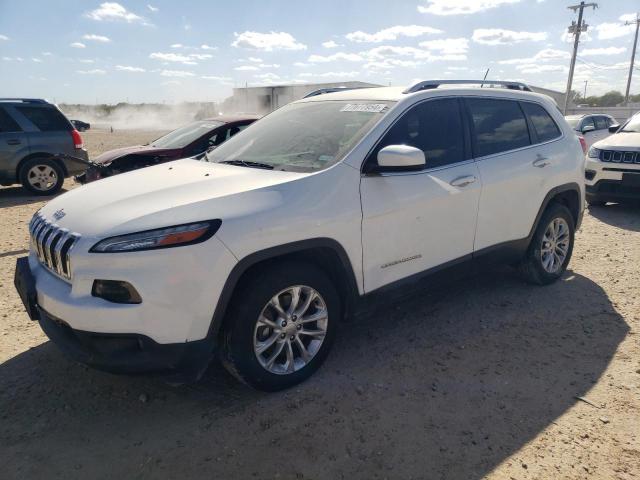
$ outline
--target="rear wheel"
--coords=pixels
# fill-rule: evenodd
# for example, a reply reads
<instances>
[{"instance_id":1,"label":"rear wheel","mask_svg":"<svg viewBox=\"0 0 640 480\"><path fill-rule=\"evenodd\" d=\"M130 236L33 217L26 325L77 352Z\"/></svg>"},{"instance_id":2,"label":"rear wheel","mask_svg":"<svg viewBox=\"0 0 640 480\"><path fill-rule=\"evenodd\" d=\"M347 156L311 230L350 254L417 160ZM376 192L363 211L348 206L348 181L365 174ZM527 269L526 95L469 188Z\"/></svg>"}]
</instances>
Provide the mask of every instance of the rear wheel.
<instances>
[{"instance_id":1,"label":"rear wheel","mask_svg":"<svg viewBox=\"0 0 640 480\"><path fill-rule=\"evenodd\" d=\"M32 193L39 195L51 195L57 193L61 188L64 181L64 171L55 161L44 158L36 158L26 161L21 167L18 177L23 187Z\"/></svg>"},{"instance_id":2,"label":"rear wheel","mask_svg":"<svg viewBox=\"0 0 640 480\"><path fill-rule=\"evenodd\" d=\"M323 271L310 264L296 262L282 264L256 274L242 285L234 296L224 331L223 352L223 363L230 372L243 382L259 390L274 391L288 388L301 382L314 373L324 361L333 342L336 325L341 315L340 298L330 279Z\"/></svg>"},{"instance_id":3,"label":"rear wheel","mask_svg":"<svg viewBox=\"0 0 640 480\"><path fill-rule=\"evenodd\" d=\"M530 244L525 257L521 263L520 269L525 279L533 284L545 285L554 282L562 276L570 260L574 243L575 227L573 218L567 207L557 203L553 203L547 209L540 220Z\"/></svg>"}]
</instances>

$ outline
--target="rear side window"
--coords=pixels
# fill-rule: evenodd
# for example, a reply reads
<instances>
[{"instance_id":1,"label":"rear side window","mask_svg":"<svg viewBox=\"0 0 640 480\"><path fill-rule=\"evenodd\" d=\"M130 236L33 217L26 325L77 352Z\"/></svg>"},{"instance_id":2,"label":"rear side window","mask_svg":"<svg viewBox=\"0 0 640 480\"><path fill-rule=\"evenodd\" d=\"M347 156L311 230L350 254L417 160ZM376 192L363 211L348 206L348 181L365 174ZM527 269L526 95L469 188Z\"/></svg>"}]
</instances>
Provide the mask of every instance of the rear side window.
<instances>
[{"instance_id":1,"label":"rear side window","mask_svg":"<svg viewBox=\"0 0 640 480\"><path fill-rule=\"evenodd\" d=\"M19 132L23 130L20 127L13 119L4 109L0 107L0 133L9 132Z\"/></svg>"},{"instance_id":2,"label":"rear side window","mask_svg":"<svg viewBox=\"0 0 640 480\"><path fill-rule=\"evenodd\" d=\"M19 106L15 108L40 130L43 131L63 131L70 130L71 126L65 117L57 109L48 107Z\"/></svg>"},{"instance_id":3,"label":"rear side window","mask_svg":"<svg viewBox=\"0 0 640 480\"><path fill-rule=\"evenodd\" d=\"M531 144L529 133L526 120L518 102L510 100L475 98L467 98L467 103L469 107L475 134L475 148L474 153L476 157L486 156L527 146Z\"/></svg>"},{"instance_id":4,"label":"rear side window","mask_svg":"<svg viewBox=\"0 0 640 480\"><path fill-rule=\"evenodd\" d=\"M525 102L521 103L522 107L532 124L537 136L538 142L547 142L560 136L561 132L555 122L546 110L542 106L532 103Z\"/></svg>"},{"instance_id":5,"label":"rear side window","mask_svg":"<svg viewBox=\"0 0 640 480\"><path fill-rule=\"evenodd\" d=\"M441 99L424 102L412 108L401 117L387 133L370 156L371 161L375 161L378 151L389 145L408 145L421 149L425 154L427 167L431 168L455 163L465 160L463 125L458 101L454 99Z\"/></svg>"}]
</instances>

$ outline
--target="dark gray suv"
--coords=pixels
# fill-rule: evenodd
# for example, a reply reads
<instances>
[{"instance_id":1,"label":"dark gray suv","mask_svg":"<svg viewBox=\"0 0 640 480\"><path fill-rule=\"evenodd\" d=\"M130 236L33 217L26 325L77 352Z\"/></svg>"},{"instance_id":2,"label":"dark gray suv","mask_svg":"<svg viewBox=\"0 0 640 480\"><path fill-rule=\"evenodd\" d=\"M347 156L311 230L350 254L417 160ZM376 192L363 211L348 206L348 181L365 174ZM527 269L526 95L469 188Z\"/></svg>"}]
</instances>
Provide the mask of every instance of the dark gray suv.
<instances>
[{"instance_id":1,"label":"dark gray suv","mask_svg":"<svg viewBox=\"0 0 640 480\"><path fill-rule=\"evenodd\" d=\"M5 186L18 183L31 192L38 195L50 195L59 191L65 178L82 173L88 165L63 157L68 154L86 161L88 157L81 136L60 110L54 105L40 99L0 98L0 183Z\"/></svg>"}]
</instances>

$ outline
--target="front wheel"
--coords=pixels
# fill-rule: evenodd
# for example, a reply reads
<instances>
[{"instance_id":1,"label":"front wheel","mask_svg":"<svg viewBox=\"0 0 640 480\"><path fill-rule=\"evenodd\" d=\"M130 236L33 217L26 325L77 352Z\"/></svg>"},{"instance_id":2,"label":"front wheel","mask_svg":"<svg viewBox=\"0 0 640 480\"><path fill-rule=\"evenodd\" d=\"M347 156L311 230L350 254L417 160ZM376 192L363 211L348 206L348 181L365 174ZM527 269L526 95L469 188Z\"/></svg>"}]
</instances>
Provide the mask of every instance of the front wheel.
<instances>
[{"instance_id":1,"label":"front wheel","mask_svg":"<svg viewBox=\"0 0 640 480\"><path fill-rule=\"evenodd\" d=\"M35 158L27 161L21 166L18 177L23 187L32 193L38 195L51 195L57 193L62 187L64 180L64 172L60 166L55 161L44 158L41 159Z\"/></svg>"},{"instance_id":2,"label":"front wheel","mask_svg":"<svg viewBox=\"0 0 640 480\"><path fill-rule=\"evenodd\" d=\"M550 284L560 278L566 269L572 254L575 232L575 225L572 215L566 206L554 202L547 209L540 220L530 244L525 257L521 263L520 269L525 279L531 283L542 285Z\"/></svg>"},{"instance_id":3,"label":"front wheel","mask_svg":"<svg viewBox=\"0 0 640 480\"><path fill-rule=\"evenodd\" d=\"M342 314L340 298L332 282L322 270L311 264L287 262L256 273L252 278L246 279L235 294L225 323L223 347L223 364L232 374L245 383L259 390L274 391L285 389L304 381L318 369L325 359L333 342L336 325Z\"/></svg>"}]
</instances>

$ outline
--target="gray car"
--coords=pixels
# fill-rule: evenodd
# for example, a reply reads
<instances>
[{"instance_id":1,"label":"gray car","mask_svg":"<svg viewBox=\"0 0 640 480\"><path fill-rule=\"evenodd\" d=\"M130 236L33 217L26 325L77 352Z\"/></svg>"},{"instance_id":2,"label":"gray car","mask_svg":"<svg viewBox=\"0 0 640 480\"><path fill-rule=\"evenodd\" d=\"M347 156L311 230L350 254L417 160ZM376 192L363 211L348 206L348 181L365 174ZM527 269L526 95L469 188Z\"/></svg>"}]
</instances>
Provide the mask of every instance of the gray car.
<instances>
[{"instance_id":1,"label":"gray car","mask_svg":"<svg viewBox=\"0 0 640 480\"><path fill-rule=\"evenodd\" d=\"M0 184L7 186L18 183L35 195L51 195L60 190L65 178L82 173L88 165L64 156L68 155L87 161L88 156L79 133L56 106L40 99L0 98Z\"/></svg>"}]
</instances>

